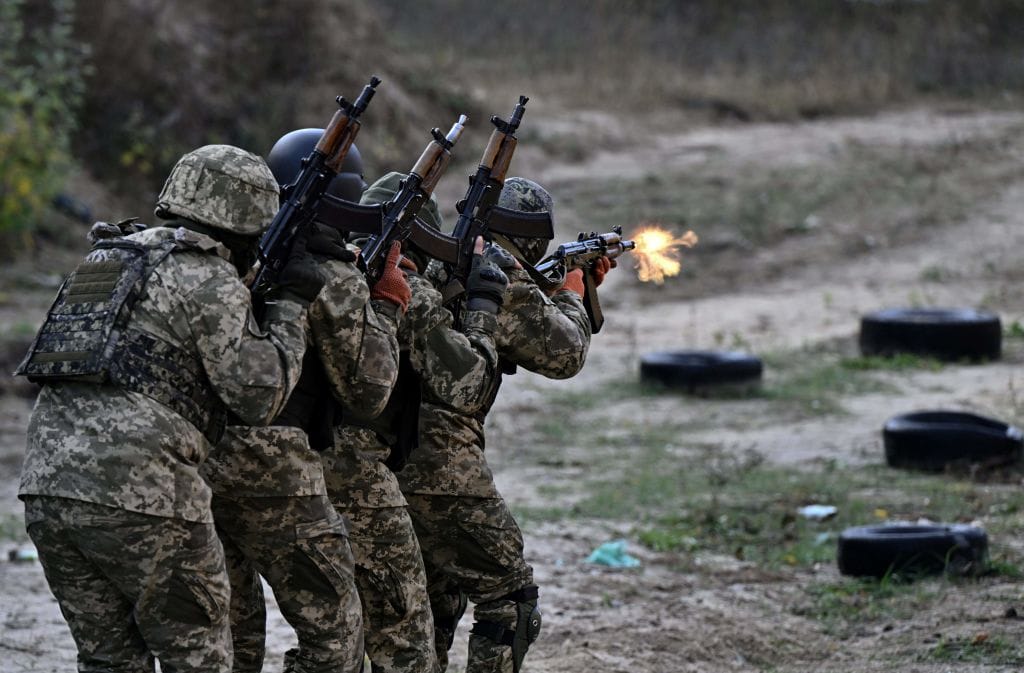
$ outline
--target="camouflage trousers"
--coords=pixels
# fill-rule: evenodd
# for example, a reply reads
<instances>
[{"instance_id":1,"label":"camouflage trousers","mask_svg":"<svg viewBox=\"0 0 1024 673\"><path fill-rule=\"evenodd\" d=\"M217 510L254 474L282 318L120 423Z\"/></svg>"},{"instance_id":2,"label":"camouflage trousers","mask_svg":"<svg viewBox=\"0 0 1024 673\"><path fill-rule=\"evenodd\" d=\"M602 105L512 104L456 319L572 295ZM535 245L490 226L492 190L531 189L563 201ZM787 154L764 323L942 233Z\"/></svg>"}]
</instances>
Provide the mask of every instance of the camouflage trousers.
<instances>
[{"instance_id":1,"label":"camouflage trousers","mask_svg":"<svg viewBox=\"0 0 1024 673\"><path fill-rule=\"evenodd\" d=\"M71 631L78 650L78 670L82 673L153 673L155 658L165 673L229 673L232 664L228 617L229 589L221 546L212 525L154 516L70 499L39 496L26 498L26 528L38 550L45 576Z\"/></svg>"},{"instance_id":2,"label":"camouflage trousers","mask_svg":"<svg viewBox=\"0 0 1024 673\"><path fill-rule=\"evenodd\" d=\"M373 673L434 673L438 667L434 648L433 621L426 589L426 580L421 551L406 507L367 508L359 507L337 508L349 521L351 542L356 564L356 580L362 600L366 651L372 663Z\"/></svg>"},{"instance_id":3,"label":"camouflage trousers","mask_svg":"<svg viewBox=\"0 0 1024 673\"><path fill-rule=\"evenodd\" d=\"M510 631L515 631L518 618L517 602L507 597L533 584L533 570L525 561L522 533L503 499L499 498L406 494L416 533L422 547L430 600L435 624L435 644L440 671L447 669L447 652L453 644L456 627L466 607L467 599L475 604L474 613L476 622L492 622ZM512 648L479 634L470 634L467 673L509 673L513 671Z\"/></svg>"},{"instance_id":4,"label":"camouflage trousers","mask_svg":"<svg viewBox=\"0 0 1024 673\"><path fill-rule=\"evenodd\" d=\"M213 496L213 511L218 533L223 543L231 585L231 623L236 673L261 671L265 649L265 604L259 575L263 576L271 587L283 616L297 632L298 648L285 654L285 673L355 673L361 669L363 658L362 620L360 602L353 576L354 562L343 519L323 496L229 498Z\"/></svg>"}]
</instances>

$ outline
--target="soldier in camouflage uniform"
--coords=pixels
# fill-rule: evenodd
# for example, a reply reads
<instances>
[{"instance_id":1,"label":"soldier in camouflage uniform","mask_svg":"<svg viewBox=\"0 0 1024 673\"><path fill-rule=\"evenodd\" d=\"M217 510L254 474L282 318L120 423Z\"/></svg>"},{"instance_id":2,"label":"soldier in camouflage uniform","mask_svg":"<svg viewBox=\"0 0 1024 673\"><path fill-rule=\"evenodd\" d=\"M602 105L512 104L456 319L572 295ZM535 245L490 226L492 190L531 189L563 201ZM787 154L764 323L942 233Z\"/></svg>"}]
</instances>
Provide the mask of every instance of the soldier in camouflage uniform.
<instances>
[{"instance_id":1,"label":"soldier in camouflage uniform","mask_svg":"<svg viewBox=\"0 0 1024 673\"><path fill-rule=\"evenodd\" d=\"M495 484L484 454L484 419L500 387L500 376L492 381L486 398L474 409L453 411L443 399L425 392L420 412L420 445L398 476L407 499L424 556L434 620L437 654L443 671L456 628L469 599L475 604L475 623L470 634L467 672L518 672L527 648L539 632L540 620L532 569L525 561L522 534ZM549 298L536 285L511 254L495 246L488 253L511 279L495 335L503 373L513 373L517 365L552 378L567 378L577 373L583 364L590 342L590 324L582 303L583 283L581 270L569 273L565 285ZM508 178L498 205L527 212L551 211L551 198L540 186L521 178ZM508 243L525 262L534 263L543 255L548 242L514 238Z\"/></svg>"},{"instance_id":2,"label":"soldier in camouflage uniform","mask_svg":"<svg viewBox=\"0 0 1024 673\"><path fill-rule=\"evenodd\" d=\"M371 416L346 406L344 410L345 423L338 428L333 448L322 454L331 500L350 523L350 537L356 557L356 577L363 603L366 647L375 673L430 673L437 669L432 622L421 552L400 488L391 468L400 467L408 438L400 436L414 424L422 380L425 391L444 402L453 413L472 413L484 400L496 371L497 359L493 338L497 305L479 306L474 298L461 332L452 329L452 316L441 304L441 296L420 273L426 266L426 259L414 246L405 253L411 262L406 266L413 297L398 334L403 362L398 384L383 414ZM506 282L504 275L478 258L475 274L468 283L470 295L474 297L482 290L501 296ZM363 203L384 203L396 193L402 174L392 172L379 180L363 195ZM419 213L428 226L441 227L436 202L432 198ZM493 272L493 280L480 279L484 267Z\"/></svg>"},{"instance_id":3,"label":"soldier in camouflage uniform","mask_svg":"<svg viewBox=\"0 0 1024 673\"><path fill-rule=\"evenodd\" d=\"M328 499L319 453L333 442L333 421L341 419L335 408L341 404L354 413L371 416L381 413L390 395L398 372L397 330L409 301L410 290L398 263L401 248L395 244L380 280L371 289L338 231L319 224L306 246L321 262L327 282L309 308L311 346L303 364L302 377L282 414L268 427L231 427L204 466L204 474L214 490L213 514L226 551L232 590L232 633L235 649L235 673L260 672L265 652L265 606L259 574L271 585L281 613L298 634L298 648L285 654L287 673L349 673L359 670L363 662L362 610L354 579L354 561L344 520ZM294 175L300 166L291 164L293 150L283 160L278 148L308 139L307 155L320 134L315 130L286 134L267 158L276 175ZM351 186L356 193L334 193L344 199L357 201L363 182L343 179L362 170L347 158L341 184Z\"/></svg>"},{"instance_id":4,"label":"soldier in camouflage uniform","mask_svg":"<svg viewBox=\"0 0 1024 673\"><path fill-rule=\"evenodd\" d=\"M231 667L228 578L210 510L210 492L198 469L222 429L226 412L257 426L276 417L297 380L305 345L305 301L285 292L267 312L261 329L250 313L250 295L237 271L248 266L259 233L268 225L278 206L278 186L262 159L232 146L214 145L188 153L176 164L159 197L157 215L170 221L161 226L99 241L63 286L19 372L44 384L31 417L19 495L25 502L27 531L39 550L41 563L78 647L78 671L153 671L155 657L165 672L228 672ZM315 269L301 251L290 259L282 274L282 287L292 290L317 283ZM123 233L109 225L96 231Z\"/></svg>"}]
</instances>

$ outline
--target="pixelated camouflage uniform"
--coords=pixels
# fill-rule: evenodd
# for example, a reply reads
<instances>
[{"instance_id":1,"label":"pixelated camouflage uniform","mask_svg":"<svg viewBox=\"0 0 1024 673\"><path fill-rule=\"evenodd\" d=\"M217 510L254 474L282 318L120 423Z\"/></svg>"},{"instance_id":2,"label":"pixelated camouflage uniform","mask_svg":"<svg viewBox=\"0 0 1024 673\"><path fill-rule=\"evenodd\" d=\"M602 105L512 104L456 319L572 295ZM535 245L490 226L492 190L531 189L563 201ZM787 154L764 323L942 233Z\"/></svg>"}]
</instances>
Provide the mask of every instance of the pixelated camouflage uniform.
<instances>
[{"instance_id":1,"label":"pixelated camouflage uniform","mask_svg":"<svg viewBox=\"0 0 1024 673\"><path fill-rule=\"evenodd\" d=\"M437 669L432 620L420 547L398 482L388 463L402 417L401 405L408 402L397 390L384 412L373 418L345 409L346 422L338 428L334 448L323 454L331 500L350 522L350 534L357 562L356 575L364 606L366 647L375 672L429 672ZM496 371L497 357L492 336L496 323L494 315L479 311L469 312L461 333L452 329L452 316L442 305L440 294L423 275L406 271L413 297L399 331L399 341L410 368L433 394L470 409L485 394ZM375 186L393 190L398 183L394 173L377 182L368 193L371 197ZM435 224L439 219L435 211L429 217Z\"/></svg>"},{"instance_id":2,"label":"pixelated camouflage uniform","mask_svg":"<svg viewBox=\"0 0 1024 673\"><path fill-rule=\"evenodd\" d=\"M210 491L198 471L210 448L203 431L171 407L149 395L115 385L80 382L55 382L44 384L31 417L19 496L26 501L26 528L38 548L46 577L76 640L80 671L152 670L152 656L159 659L164 671L229 671L232 658L228 622L228 581L210 510ZM186 353L208 385L230 411L252 424L266 423L276 416L296 381L305 345L306 310L297 303L282 300L267 314L262 331L251 316L249 292L240 281L227 249L210 237L171 224L128 236L124 240L157 249L175 242L174 250L154 268L126 326L158 346ZM89 259L103 258L105 251L94 251Z\"/></svg>"},{"instance_id":3,"label":"pixelated camouflage uniform","mask_svg":"<svg viewBox=\"0 0 1024 673\"><path fill-rule=\"evenodd\" d=\"M423 552L435 625L435 640L440 667L444 671L457 624L468 600L473 601L476 622L490 622L514 631L518 617L516 603L532 590L533 569L525 562L522 533L495 485L484 452L484 420L499 390L500 375L476 408L453 408L444 402L446 398L426 391L420 413L420 445L398 476L403 492L406 496ZM521 269L503 268L510 282L495 337L504 370L513 364L552 378L567 378L577 373L583 365L590 341L590 325L579 295L562 289L548 299ZM474 632L470 637L467 672L513 671L511 648Z\"/></svg>"},{"instance_id":4,"label":"pixelated camouflage uniform","mask_svg":"<svg viewBox=\"0 0 1024 673\"><path fill-rule=\"evenodd\" d=\"M213 512L225 548L232 585L232 629L236 673L261 670L265 646L265 605L257 572L269 582L283 615L298 634L298 650L289 653L287 670L309 672L357 671L363 660L362 610L354 581L354 561L344 521L328 500L323 467L303 430L288 423L307 424L297 418L317 403L316 397L340 402L369 416L380 412L388 400L397 372L398 347L395 336L399 314L396 305L371 299L365 278L353 263L331 260L323 264L329 280L309 308L312 362L307 355L306 368L322 368L326 381L314 383L312 391L301 382L285 410L272 426L260 428L231 427L203 470L214 491Z\"/></svg>"}]
</instances>

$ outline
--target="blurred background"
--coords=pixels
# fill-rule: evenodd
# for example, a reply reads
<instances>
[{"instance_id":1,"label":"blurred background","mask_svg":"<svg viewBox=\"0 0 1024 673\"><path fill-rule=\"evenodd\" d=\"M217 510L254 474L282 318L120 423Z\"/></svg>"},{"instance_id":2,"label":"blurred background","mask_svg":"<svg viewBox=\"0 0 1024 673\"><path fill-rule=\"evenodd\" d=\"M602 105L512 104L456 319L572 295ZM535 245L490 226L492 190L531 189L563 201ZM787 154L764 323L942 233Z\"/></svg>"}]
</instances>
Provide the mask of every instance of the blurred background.
<instances>
[{"instance_id":1,"label":"blurred background","mask_svg":"<svg viewBox=\"0 0 1024 673\"><path fill-rule=\"evenodd\" d=\"M579 161L613 141L626 144L656 124L685 126L716 121L735 123L823 118L929 101L985 101L994 105L1017 106L1024 83L1024 1L1004 0L524 0L499 6L473 0L294 0L288 3L250 0L117 0L5 0L0 9L0 247L6 256L37 247L41 239L61 238L70 225L51 208L56 196L62 212L104 219L139 214L145 221L168 170L182 153L205 143L232 143L263 154L288 129L326 124L338 93L353 98L372 73L384 79L359 138L370 176L411 165L435 125L446 129L458 113L469 113L472 126L455 155L468 166L477 156L492 113L507 115L520 92L534 98L521 134L533 153L552 161ZM572 133L573 115L561 117L569 129L537 123L542 114L575 110L586 129L585 110L613 115L622 121L614 140L599 132Z\"/></svg>"}]
</instances>

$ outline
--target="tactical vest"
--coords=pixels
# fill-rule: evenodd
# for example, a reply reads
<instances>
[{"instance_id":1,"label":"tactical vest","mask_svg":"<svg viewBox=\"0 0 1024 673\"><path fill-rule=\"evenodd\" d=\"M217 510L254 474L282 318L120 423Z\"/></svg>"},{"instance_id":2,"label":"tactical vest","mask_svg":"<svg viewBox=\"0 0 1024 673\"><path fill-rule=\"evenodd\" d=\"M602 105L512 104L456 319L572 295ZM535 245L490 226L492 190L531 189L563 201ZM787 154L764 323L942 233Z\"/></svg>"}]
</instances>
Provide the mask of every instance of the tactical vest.
<instances>
[{"instance_id":1,"label":"tactical vest","mask_svg":"<svg viewBox=\"0 0 1024 673\"><path fill-rule=\"evenodd\" d=\"M147 246L121 237L97 241L92 250L62 285L29 351L15 373L38 383L79 382L118 386L126 390L143 394L169 407L197 427L212 442L217 441L224 428L225 411L222 402L213 390L200 360L186 351L151 334L128 326L130 316L153 271L175 250L186 249L175 239Z\"/></svg>"}]
</instances>

